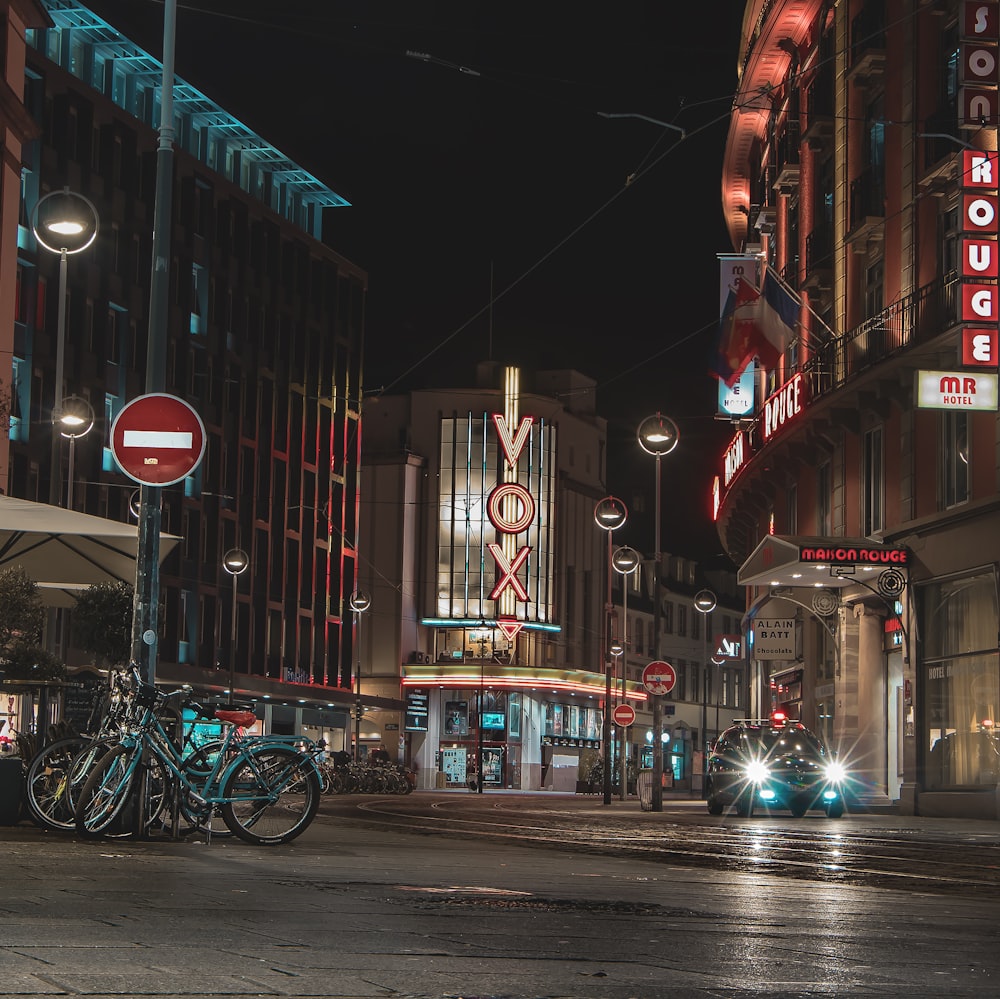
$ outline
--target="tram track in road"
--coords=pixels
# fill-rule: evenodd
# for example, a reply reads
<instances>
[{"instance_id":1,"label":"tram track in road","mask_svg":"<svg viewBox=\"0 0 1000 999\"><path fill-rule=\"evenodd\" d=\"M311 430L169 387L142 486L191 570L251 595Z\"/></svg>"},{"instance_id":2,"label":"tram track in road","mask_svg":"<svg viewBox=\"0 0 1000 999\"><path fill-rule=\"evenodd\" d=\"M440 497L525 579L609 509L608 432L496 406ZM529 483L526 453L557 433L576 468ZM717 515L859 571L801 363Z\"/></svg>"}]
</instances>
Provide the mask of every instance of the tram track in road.
<instances>
[{"instance_id":1,"label":"tram track in road","mask_svg":"<svg viewBox=\"0 0 1000 999\"><path fill-rule=\"evenodd\" d=\"M993 837L936 836L915 829L863 831L832 828L792 829L768 819L695 819L690 812L675 820L668 815L585 814L573 808L535 807L519 799L515 808L500 798L487 804L451 795L441 798L430 797L339 799L329 810L339 818L396 831L482 839L534 847L637 857L675 865L745 873L760 872L793 878L939 894L995 894L1000 888L1000 843Z\"/></svg>"}]
</instances>

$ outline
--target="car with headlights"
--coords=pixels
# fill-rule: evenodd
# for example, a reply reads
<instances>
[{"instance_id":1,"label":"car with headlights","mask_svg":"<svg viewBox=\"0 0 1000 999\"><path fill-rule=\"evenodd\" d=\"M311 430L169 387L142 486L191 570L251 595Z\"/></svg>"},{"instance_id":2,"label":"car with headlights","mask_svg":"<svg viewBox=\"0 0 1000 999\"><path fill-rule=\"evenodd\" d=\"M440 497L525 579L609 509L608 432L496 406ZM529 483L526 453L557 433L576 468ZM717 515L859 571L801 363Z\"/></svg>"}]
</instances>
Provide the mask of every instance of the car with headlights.
<instances>
[{"instance_id":1,"label":"car with headlights","mask_svg":"<svg viewBox=\"0 0 1000 999\"><path fill-rule=\"evenodd\" d=\"M820 740L799 721L789 719L780 711L765 719L740 719L718 737L709 758L706 777L706 795L708 812L719 816L727 806L733 807L739 816L750 817L757 806L789 810L798 818L811 809L822 809L831 819L842 816L845 809L845 794L848 777L846 770L829 752Z\"/></svg>"}]
</instances>

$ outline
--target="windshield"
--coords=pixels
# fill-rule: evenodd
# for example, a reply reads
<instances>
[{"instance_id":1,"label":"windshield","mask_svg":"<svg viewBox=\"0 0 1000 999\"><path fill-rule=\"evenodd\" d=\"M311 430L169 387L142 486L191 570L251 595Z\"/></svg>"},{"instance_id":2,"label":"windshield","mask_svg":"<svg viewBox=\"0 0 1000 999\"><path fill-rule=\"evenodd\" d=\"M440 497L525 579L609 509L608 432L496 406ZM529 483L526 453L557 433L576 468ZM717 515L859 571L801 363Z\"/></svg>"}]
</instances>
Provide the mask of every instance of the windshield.
<instances>
[{"instance_id":1,"label":"windshield","mask_svg":"<svg viewBox=\"0 0 1000 999\"><path fill-rule=\"evenodd\" d=\"M824 746L812 733L802 727L794 729L760 729L741 731L740 736L741 750L757 758L793 753L798 754L812 754L818 756L826 756Z\"/></svg>"}]
</instances>

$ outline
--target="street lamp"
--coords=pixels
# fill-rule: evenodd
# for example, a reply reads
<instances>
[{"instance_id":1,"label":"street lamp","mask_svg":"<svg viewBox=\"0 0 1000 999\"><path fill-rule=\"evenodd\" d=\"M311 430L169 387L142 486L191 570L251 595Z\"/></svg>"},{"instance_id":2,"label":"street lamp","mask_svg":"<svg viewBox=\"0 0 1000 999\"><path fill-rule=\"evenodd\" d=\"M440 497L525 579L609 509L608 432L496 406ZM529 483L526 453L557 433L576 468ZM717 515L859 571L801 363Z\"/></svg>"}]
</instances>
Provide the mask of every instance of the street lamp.
<instances>
[{"instance_id":1,"label":"street lamp","mask_svg":"<svg viewBox=\"0 0 1000 999\"><path fill-rule=\"evenodd\" d=\"M707 649L709 621L708 616L715 608L717 604L716 596L711 590L703 589L696 594L693 601L696 611L703 615L703 636L701 730L702 753L703 757L702 766L702 795L705 791L705 778L709 745L707 734L707 690L709 674L708 653ZM718 705L717 703L716 720L716 730L718 727Z\"/></svg>"},{"instance_id":2,"label":"street lamp","mask_svg":"<svg viewBox=\"0 0 1000 999\"><path fill-rule=\"evenodd\" d=\"M235 667L237 632L237 602L238 576L245 572L249 565L249 555L240 548L234 548L227 551L223 558L223 569L232 576L232 613L229 656L230 660L229 681L229 695L230 703L235 703Z\"/></svg>"},{"instance_id":3,"label":"street lamp","mask_svg":"<svg viewBox=\"0 0 1000 999\"><path fill-rule=\"evenodd\" d=\"M623 577L623 622L621 632L621 642L619 654L624 656L620 676L620 702L626 704L627 678L628 617L628 588L631 576L637 569L641 562L640 554L632 547L625 546L615 549L612 558L613 569ZM627 800L627 727L623 726L621 730L619 770L620 770L620 800Z\"/></svg>"},{"instance_id":4,"label":"street lamp","mask_svg":"<svg viewBox=\"0 0 1000 999\"><path fill-rule=\"evenodd\" d=\"M598 502L594 509L594 519L598 527L607 532L607 590L602 635L600 646L602 661L601 665L605 673L605 706L602 723L603 801L605 805L611 805L611 717L612 679L610 665L607 661L611 632L611 616L613 611L612 594L612 533L624 524L628 516L625 504L614 496L608 496Z\"/></svg>"},{"instance_id":5,"label":"street lamp","mask_svg":"<svg viewBox=\"0 0 1000 999\"><path fill-rule=\"evenodd\" d=\"M94 410L87 400L78 396L70 396L63 400L60 415L58 419L59 433L70 440L66 508L73 510L73 490L76 440L87 435L94 426L95 418Z\"/></svg>"},{"instance_id":6,"label":"street lamp","mask_svg":"<svg viewBox=\"0 0 1000 999\"><path fill-rule=\"evenodd\" d=\"M67 256L87 249L95 240L98 232L99 221L96 209L88 199L65 188L45 195L36 204L32 221L32 230L38 243L45 249L60 256L59 270L54 400L52 414L53 424L60 423L62 416L65 355L67 279ZM59 466L59 438L53 434L51 455L52 459L49 498L53 504L57 503L60 490L56 470Z\"/></svg>"},{"instance_id":7,"label":"street lamp","mask_svg":"<svg viewBox=\"0 0 1000 999\"><path fill-rule=\"evenodd\" d=\"M361 622L363 613L371 607L371 598L363 589L356 589L352 594L349 600L349 605L355 616L355 628L357 647L356 675L355 688L356 699L355 706L355 750L354 754L355 762L360 762L360 734L361 720L363 711L361 697Z\"/></svg>"},{"instance_id":8,"label":"street lamp","mask_svg":"<svg viewBox=\"0 0 1000 999\"><path fill-rule=\"evenodd\" d=\"M675 449L679 439L679 432L675 422L659 413L642 420L637 430L638 441L643 450L655 457L656 463L655 473L654 540L654 656L659 657L661 602L660 592L661 580L661 481L660 458ZM651 804L651 811L662 811L663 752L661 738L653 738L653 782ZM661 695L651 694L654 732L662 734L662 704Z\"/></svg>"}]
</instances>

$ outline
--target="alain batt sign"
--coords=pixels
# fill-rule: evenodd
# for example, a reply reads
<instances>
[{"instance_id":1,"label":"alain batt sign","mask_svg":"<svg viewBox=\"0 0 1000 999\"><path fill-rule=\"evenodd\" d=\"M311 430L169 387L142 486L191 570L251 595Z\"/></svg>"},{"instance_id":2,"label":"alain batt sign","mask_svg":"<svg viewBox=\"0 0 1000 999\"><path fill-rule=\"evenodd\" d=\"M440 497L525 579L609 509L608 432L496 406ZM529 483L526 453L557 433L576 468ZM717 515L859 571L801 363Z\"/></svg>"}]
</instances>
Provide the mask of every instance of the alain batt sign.
<instances>
[{"instance_id":1,"label":"alain batt sign","mask_svg":"<svg viewBox=\"0 0 1000 999\"><path fill-rule=\"evenodd\" d=\"M797 635L796 618L787 618L769 619L760 618L756 620L753 629L754 642L753 655L755 659L794 659L796 654L796 639Z\"/></svg>"}]
</instances>

